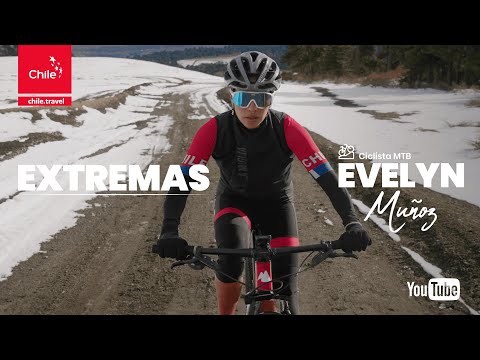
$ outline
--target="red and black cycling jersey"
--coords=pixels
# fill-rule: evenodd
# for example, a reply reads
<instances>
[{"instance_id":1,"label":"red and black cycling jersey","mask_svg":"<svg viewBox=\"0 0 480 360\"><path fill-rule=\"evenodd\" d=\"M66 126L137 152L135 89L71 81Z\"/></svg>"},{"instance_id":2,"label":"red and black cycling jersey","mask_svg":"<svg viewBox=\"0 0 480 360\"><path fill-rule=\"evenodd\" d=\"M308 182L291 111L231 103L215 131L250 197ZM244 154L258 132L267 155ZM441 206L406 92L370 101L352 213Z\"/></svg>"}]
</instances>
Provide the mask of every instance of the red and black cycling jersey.
<instances>
[{"instance_id":1,"label":"red and black cycling jersey","mask_svg":"<svg viewBox=\"0 0 480 360\"><path fill-rule=\"evenodd\" d=\"M327 160L320 151L306 130L290 116L270 109L265 120L256 129L248 129L229 111L214 117L199 129L192 142L187 154L182 163L184 174L188 175L188 168L195 164L206 164L211 156L216 160L221 173L221 177L217 193L227 192L251 198L278 197L291 196L291 166L295 155L315 179L332 170Z\"/></svg>"},{"instance_id":2,"label":"red and black cycling jersey","mask_svg":"<svg viewBox=\"0 0 480 360\"><path fill-rule=\"evenodd\" d=\"M182 163L182 171L187 177L190 166L197 164L206 164L212 156L220 168L221 176L217 189L217 196L224 194L231 194L253 199L268 198L291 202L293 196L291 176L292 162L295 156L300 160L306 169L326 192L343 221L344 225L357 220L347 190L339 188L336 175L329 163L306 130L289 115L270 109L265 119L258 128L248 130L230 110L211 119L198 130ZM164 231L166 223L178 226L180 216L185 206L186 196L168 196L165 204ZM172 189L170 193L183 193L177 189Z\"/></svg>"}]
</instances>

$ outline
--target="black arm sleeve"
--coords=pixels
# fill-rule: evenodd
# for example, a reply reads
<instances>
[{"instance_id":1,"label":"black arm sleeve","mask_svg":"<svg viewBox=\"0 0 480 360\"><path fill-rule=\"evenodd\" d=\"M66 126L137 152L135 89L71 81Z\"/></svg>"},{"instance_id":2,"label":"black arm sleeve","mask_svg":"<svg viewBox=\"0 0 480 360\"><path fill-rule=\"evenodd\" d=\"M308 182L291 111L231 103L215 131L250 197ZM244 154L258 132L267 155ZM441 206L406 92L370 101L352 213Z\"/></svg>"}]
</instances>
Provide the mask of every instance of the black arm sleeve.
<instances>
[{"instance_id":1,"label":"black arm sleeve","mask_svg":"<svg viewBox=\"0 0 480 360\"><path fill-rule=\"evenodd\" d=\"M186 183L187 181L188 190L183 191L176 187L170 189L164 203L164 214L162 227L161 234L168 233L168 232L178 234L178 228L180 224L180 219L185 207L188 196L191 192L191 188L189 184L192 180L189 175L184 175Z\"/></svg>"},{"instance_id":2,"label":"black arm sleeve","mask_svg":"<svg viewBox=\"0 0 480 360\"><path fill-rule=\"evenodd\" d=\"M317 183L320 185L327 195L335 209L341 218L344 226L352 222L358 222L358 218L356 217L350 197L346 189L344 188L339 188L337 174L333 171L329 171L316 179Z\"/></svg>"}]
</instances>

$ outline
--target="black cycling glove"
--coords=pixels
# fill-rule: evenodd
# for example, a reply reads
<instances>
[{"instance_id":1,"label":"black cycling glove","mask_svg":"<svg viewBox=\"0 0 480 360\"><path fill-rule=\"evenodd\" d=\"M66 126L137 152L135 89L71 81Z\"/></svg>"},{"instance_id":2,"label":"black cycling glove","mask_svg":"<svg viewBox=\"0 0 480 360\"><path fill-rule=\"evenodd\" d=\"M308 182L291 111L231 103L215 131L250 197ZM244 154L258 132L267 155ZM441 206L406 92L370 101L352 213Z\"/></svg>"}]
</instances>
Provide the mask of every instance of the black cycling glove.
<instances>
[{"instance_id":1,"label":"black cycling glove","mask_svg":"<svg viewBox=\"0 0 480 360\"><path fill-rule=\"evenodd\" d=\"M347 252L356 251L365 251L368 245L372 245L372 241L368 233L364 229L361 224L357 223L352 223L354 224L347 225L346 232L341 235L340 239L343 251Z\"/></svg>"},{"instance_id":2,"label":"black cycling glove","mask_svg":"<svg viewBox=\"0 0 480 360\"><path fill-rule=\"evenodd\" d=\"M178 260L183 260L187 258L188 254L187 249L188 245L187 241L175 234L170 233L162 234L157 242L157 252L161 258L174 258Z\"/></svg>"}]
</instances>

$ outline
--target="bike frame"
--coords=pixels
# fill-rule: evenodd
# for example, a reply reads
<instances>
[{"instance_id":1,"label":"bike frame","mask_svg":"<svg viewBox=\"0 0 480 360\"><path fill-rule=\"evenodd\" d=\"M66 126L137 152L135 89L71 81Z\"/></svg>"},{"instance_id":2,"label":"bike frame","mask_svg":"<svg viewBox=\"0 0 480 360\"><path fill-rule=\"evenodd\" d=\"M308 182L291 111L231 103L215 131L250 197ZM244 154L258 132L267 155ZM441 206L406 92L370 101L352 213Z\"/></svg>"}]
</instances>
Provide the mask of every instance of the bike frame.
<instances>
[{"instance_id":1,"label":"bike frame","mask_svg":"<svg viewBox=\"0 0 480 360\"><path fill-rule=\"evenodd\" d=\"M274 285L271 259L267 255L270 251L270 247L271 235L263 236L258 234L253 230L251 233L251 247L256 249L259 255L252 259L246 259L245 274L246 292L245 296L246 312L247 315L253 315L258 314L263 301L269 301L278 299L280 307L276 313L269 312L269 314L291 314L289 304L286 296L282 296L274 292ZM253 265L253 272L248 268ZM251 290L249 284L255 285ZM296 296L294 293L292 296Z\"/></svg>"}]
</instances>

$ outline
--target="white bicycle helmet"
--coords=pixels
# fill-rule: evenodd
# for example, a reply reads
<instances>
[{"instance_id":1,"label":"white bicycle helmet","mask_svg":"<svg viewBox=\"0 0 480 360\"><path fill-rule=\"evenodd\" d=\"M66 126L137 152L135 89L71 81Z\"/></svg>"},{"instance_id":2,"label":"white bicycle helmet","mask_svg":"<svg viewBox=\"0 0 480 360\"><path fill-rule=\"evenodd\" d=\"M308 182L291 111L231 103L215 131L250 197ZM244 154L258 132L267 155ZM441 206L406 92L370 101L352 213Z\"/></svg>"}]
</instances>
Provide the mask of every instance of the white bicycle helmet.
<instances>
[{"instance_id":1,"label":"white bicycle helmet","mask_svg":"<svg viewBox=\"0 0 480 360\"><path fill-rule=\"evenodd\" d=\"M263 53L255 51L249 51L241 54L230 61L227 65L227 69L224 75L224 79L228 87L233 91L243 90L243 91L266 92L276 92L280 87L282 78L279 67L275 61Z\"/></svg>"}]
</instances>

